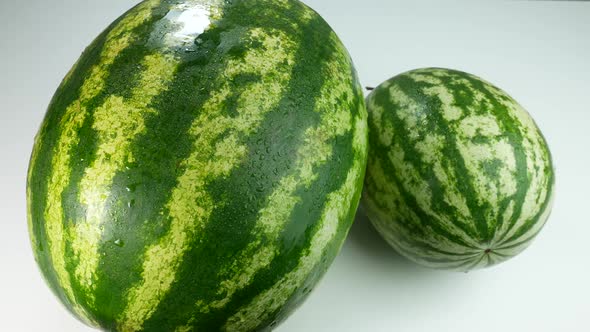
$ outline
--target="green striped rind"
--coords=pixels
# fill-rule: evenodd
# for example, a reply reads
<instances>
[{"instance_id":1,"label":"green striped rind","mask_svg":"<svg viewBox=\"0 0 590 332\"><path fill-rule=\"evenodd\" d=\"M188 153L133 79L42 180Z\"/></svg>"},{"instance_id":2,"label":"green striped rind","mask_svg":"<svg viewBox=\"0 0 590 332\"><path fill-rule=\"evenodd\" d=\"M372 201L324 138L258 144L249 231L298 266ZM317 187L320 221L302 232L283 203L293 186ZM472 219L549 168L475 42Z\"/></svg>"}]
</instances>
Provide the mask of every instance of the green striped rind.
<instances>
[{"instance_id":1,"label":"green striped rind","mask_svg":"<svg viewBox=\"0 0 590 332\"><path fill-rule=\"evenodd\" d=\"M376 230L401 254L427 267L465 271L497 264L519 253L526 248L544 225L550 213L554 189L554 174L550 152L541 133L528 113L506 93L478 77L459 71L436 68L426 68L403 73L383 83L368 96L370 152L363 194L363 204Z\"/></svg>"},{"instance_id":2,"label":"green striped rind","mask_svg":"<svg viewBox=\"0 0 590 332\"><path fill-rule=\"evenodd\" d=\"M156 1L143 2L116 21L92 43L58 88L39 132L31 158L28 181L29 228L36 259L48 283L60 299L81 321L112 331L253 331L276 325L303 301L337 254L348 231L358 203L367 156L367 130L363 96L351 60L335 33L316 13L298 1Z\"/></svg>"}]
</instances>

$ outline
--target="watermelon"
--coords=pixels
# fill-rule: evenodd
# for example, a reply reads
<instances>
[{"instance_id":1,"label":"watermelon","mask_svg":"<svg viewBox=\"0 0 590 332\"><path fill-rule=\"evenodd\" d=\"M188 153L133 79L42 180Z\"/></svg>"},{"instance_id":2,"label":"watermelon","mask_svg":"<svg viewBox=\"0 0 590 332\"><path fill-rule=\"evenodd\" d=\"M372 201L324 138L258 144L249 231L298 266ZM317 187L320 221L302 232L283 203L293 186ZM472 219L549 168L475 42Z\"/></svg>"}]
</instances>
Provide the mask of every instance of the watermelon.
<instances>
[{"instance_id":1,"label":"watermelon","mask_svg":"<svg viewBox=\"0 0 590 332\"><path fill-rule=\"evenodd\" d=\"M27 187L29 232L35 257L45 280L61 302L84 323L109 331L251 331L269 329L281 322L306 298L336 256L351 225L360 198L367 157L368 128L364 97L349 55L329 25L315 12L296 0L207 0L167 1L151 0L142 2L115 21L91 43L57 89L37 135L30 162Z\"/></svg>"},{"instance_id":2,"label":"watermelon","mask_svg":"<svg viewBox=\"0 0 590 332\"><path fill-rule=\"evenodd\" d=\"M384 239L402 255L420 264L431 268L465 271L486 267L505 261L523 251L541 230L550 214L554 190L554 174L550 152L543 136L530 115L507 93L478 77L461 71L439 68L424 68L403 73L381 84L366 98L369 115L369 158L361 203L371 222Z\"/></svg>"}]
</instances>

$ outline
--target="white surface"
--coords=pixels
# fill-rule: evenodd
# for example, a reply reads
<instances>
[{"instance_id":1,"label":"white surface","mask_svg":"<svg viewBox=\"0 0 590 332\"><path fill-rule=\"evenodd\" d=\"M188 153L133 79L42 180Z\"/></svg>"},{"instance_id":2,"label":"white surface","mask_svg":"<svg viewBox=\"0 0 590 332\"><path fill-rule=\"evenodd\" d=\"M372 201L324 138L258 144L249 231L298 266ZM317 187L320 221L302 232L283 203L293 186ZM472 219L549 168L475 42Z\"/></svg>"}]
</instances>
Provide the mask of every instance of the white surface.
<instances>
[{"instance_id":1,"label":"white surface","mask_svg":"<svg viewBox=\"0 0 590 332\"><path fill-rule=\"evenodd\" d=\"M407 4L383 0L346 1L308 0L308 4L321 13L337 32L350 50L364 85L375 85L402 71L425 66L441 66L464 70L479 75L506 90L531 113L549 141L557 169L557 198L553 213L546 227L530 248L516 258L490 269L463 274L425 270L399 257L380 239L363 218L358 218L340 255L324 279L304 305L276 330L280 332L321 331L425 331L479 331L590 331L590 265L588 240L590 218L587 212L590 183L590 104L590 3L556 2L536 2L468 3L464 2ZM0 203L2 214L0 225L0 331L92 331L71 317L58 303L43 282L33 260L28 240L25 211L25 177L32 141L50 99L59 83L86 45L113 20L136 2L132 0L81 1L77 0L47 1L43 0L13 1L1 0L0 5L0 140L2 155L0 159Z\"/></svg>"}]
</instances>

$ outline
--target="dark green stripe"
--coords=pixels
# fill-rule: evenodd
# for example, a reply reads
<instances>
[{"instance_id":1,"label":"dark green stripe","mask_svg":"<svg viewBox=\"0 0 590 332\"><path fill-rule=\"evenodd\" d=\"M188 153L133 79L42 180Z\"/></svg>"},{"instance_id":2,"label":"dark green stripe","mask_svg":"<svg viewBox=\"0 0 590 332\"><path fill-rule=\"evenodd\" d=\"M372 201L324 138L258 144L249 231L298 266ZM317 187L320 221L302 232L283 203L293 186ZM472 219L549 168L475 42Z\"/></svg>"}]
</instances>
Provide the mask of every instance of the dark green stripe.
<instances>
[{"instance_id":1,"label":"dark green stripe","mask_svg":"<svg viewBox=\"0 0 590 332\"><path fill-rule=\"evenodd\" d=\"M283 307L269 315L270 327L275 326L286 319L291 311L296 309L308 296L323 276L338 254L345 240L356 215L359 204L361 193L359 189L352 198L346 215L339 224L336 234L324 248L324 253L321 260L314 266L313 271L290 298ZM340 165L340 170L336 169L334 172L342 177L340 184L332 187L335 190L341 187L346 180L347 173L353 166L353 160L366 160L369 151L364 151L356 151L351 158L347 156L343 159L352 161L344 165ZM351 128L355 128L356 115L366 119L366 115L360 115L365 109L363 92L359 89L354 89L354 102L347 108L353 110L354 117L352 119ZM363 168L355 187L361 188L363 183L366 168ZM354 83L358 85L358 79L354 68L351 63L351 73ZM333 143L332 150L337 152L336 144L342 139L337 136ZM314 171L315 174L324 174L330 170L320 170ZM320 192L322 188L318 186L321 181L317 181L313 184ZM310 237L304 247L309 248L312 237ZM319 214L314 216L308 216L308 219L318 218L322 215ZM314 197L314 201L318 201L325 198L324 197ZM291 223L295 224L298 221L291 216ZM271 265L267 270L272 272L275 267ZM326 207L324 202L321 210L324 212ZM352 144L353 135L350 141L346 140L346 143ZM335 156L340 161L343 155ZM346 144L342 147L345 149L351 146ZM285 261L289 261L291 258L285 256ZM309 192L315 192L313 187ZM265 280L265 278L259 276L259 279ZM303 207L297 206L299 208L305 210ZM264 326L263 322L258 326ZM319 230L315 229L314 234ZM303 249L300 254L303 254Z\"/></svg>"},{"instance_id":2,"label":"dark green stripe","mask_svg":"<svg viewBox=\"0 0 590 332\"><path fill-rule=\"evenodd\" d=\"M94 59L99 58L104 46L109 31L122 20L118 19L106 29L87 47L81 56L81 59L72 70L68 80L63 80L52 98L38 134L38 138L35 143L38 150L37 160L29 165L31 176L27 184L31 190L30 202L33 227L32 231L36 239L38 264L52 291L71 311L71 304L63 292L57 278L50 255L48 239L46 231L44 213L47 206L48 185L53 173L52 160L62 129L60 125L66 110L73 102L79 98L80 88L90 74L95 63Z\"/></svg>"},{"instance_id":3,"label":"dark green stripe","mask_svg":"<svg viewBox=\"0 0 590 332\"><path fill-rule=\"evenodd\" d=\"M81 220L85 220L86 208L79 202L80 192L80 183L87 169L96 158L98 139L96 131L92 128L93 124L93 115L97 108L103 105L107 98L114 95L128 97L133 88L139 84L138 79L143 69L136 61L151 53L145 46L149 35L150 27L166 13L153 9L152 18L128 32L140 37L128 47L119 53L108 71L103 90L85 104L88 111L88 115L78 133L80 140L79 144L70 152L70 167L72 171L69 184L62 195L62 206L65 218L65 227L70 226ZM83 307L88 308L101 325L112 320L115 315L111 310L114 303L119 302L114 297L118 289L114 288L110 289L106 300L99 296L102 294L88 294L76 279L72 278L71 283L77 300ZM73 277L79 260L73 250L71 242L66 242L66 268ZM115 208L120 202L112 197L117 195L119 187L115 184L113 190L113 194L108 198L107 210L115 212L105 218L118 218L119 208ZM81 59L95 66L100 60L100 53L89 55L83 55ZM110 262L117 259L119 255L112 252L107 252L105 258ZM123 15L104 32L109 33L125 15ZM106 228L103 237L112 237L111 229ZM98 295L95 307L91 303L92 295ZM117 219L119 225L126 225L127 219ZM81 77L75 74L71 77ZM112 270L107 275L112 275ZM102 281L102 275L98 279ZM107 222L107 226L112 224ZM97 286L101 285L100 281Z\"/></svg>"},{"instance_id":4,"label":"dark green stripe","mask_svg":"<svg viewBox=\"0 0 590 332\"><path fill-rule=\"evenodd\" d=\"M549 206L551 200L551 196L553 192L555 183L555 174L553 170L552 161L550 156L550 152L547 150L546 152L549 157L548 159L548 163L543 171L543 174L549 174L549 178L547 184L547 194L544 202L541 206L537 214L522 225L514 234L514 235L507 239L504 239L513 227L514 227L515 223L511 225L502 238L499 242L507 243L511 242L525 234L539 222L546 222L546 220L540 220L540 218L546 211L546 209L550 209L553 207ZM534 234L536 235L542 228L542 227Z\"/></svg>"},{"instance_id":5,"label":"dark green stripe","mask_svg":"<svg viewBox=\"0 0 590 332\"><path fill-rule=\"evenodd\" d=\"M143 263L145 249L153 245L168 232L170 220L166 214L160 214L184 170L180 163L187 158L193 150L193 138L187 133L193 122L199 115L204 104L210 97L210 93L218 90L225 82L221 74L225 68L224 55L215 50L221 38L220 34L230 27L223 27L223 22L217 22L218 26L198 36L203 41L194 52L177 54L181 59L181 64L174 78L165 92L154 98L150 106L161 111L157 114L149 116L145 121L146 133L138 135L131 147L131 153L134 157L134 162L127 165L125 169L115 176L107 209L111 214L114 222L107 222L100 251L105 253L105 264L100 266L97 272L98 280L95 295L99 310L97 313L104 327L115 329L118 316L127 306L126 290L142 280ZM236 77L242 80L243 87L232 89L233 97L236 97L256 79L251 77ZM139 47L129 52L130 59L142 58L149 51ZM169 8L171 4L163 4L159 10L162 16L167 13L161 8ZM149 37L148 31L153 28L153 21L143 35ZM246 40L243 35L239 40Z\"/></svg>"},{"instance_id":6,"label":"dark green stripe","mask_svg":"<svg viewBox=\"0 0 590 332\"><path fill-rule=\"evenodd\" d=\"M522 239L522 240L510 245L502 245L497 248L499 250L503 250L510 249L516 247L517 247L533 240L540 232L543 228L544 227L542 227L537 230L531 235L526 238ZM515 236L508 241L509 240L505 241L505 243L509 243L511 241L515 240L521 236L523 235L521 233L519 236ZM534 225L537 221L538 223L538 219L532 219L536 221L532 222L530 222ZM522 248L523 251L526 248Z\"/></svg>"},{"instance_id":7,"label":"dark green stripe","mask_svg":"<svg viewBox=\"0 0 590 332\"><path fill-rule=\"evenodd\" d=\"M338 254L342 246L354 219L358 206L360 195L360 189L352 200L345 218L340 222L336 233L329 242L325 245L322 257L313 268L311 272L286 302L283 306L271 313L265 321L261 321L258 327L265 327L268 323L272 327L277 325L286 319L290 313L303 303L323 276ZM312 238L321 229L315 225L310 233L308 228L302 236L306 236L306 241L302 246L294 248L301 248L299 252L295 251L291 253L283 250L284 255L278 256L267 269L259 273L249 289L245 289L243 293L250 291L255 292L264 292L265 282L270 287L280 280L279 276L283 274L275 271L287 273L293 270L290 266L309 250ZM357 155L352 158L347 157L345 165L336 165L320 167L314 174L337 174L337 179L332 178L327 181L315 181L309 192L318 192L327 187L326 192L338 190L346 181L347 172L353 167L353 158L363 158ZM290 225L298 224L301 220L294 218L298 213L303 214L310 209L299 203L295 208L290 220ZM316 213L308 213L307 220L319 220L321 213L325 210L327 201L324 201L320 209L311 210ZM336 138L333 143L333 151L337 151L336 146L343 138L346 143L352 144L352 134L349 141L346 136L340 138ZM273 284L267 283L273 273L277 275ZM314 197L312 204L326 197ZM290 235L287 230L283 235L283 239ZM359 189L362 184L362 175L358 182ZM357 98L363 99L362 95Z\"/></svg>"},{"instance_id":8,"label":"dark green stripe","mask_svg":"<svg viewBox=\"0 0 590 332\"><path fill-rule=\"evenodd\" d=\"M394 234L397 238L397 241L403 243L410 243L414 246L418 246L426 251L429 251L450 256L457 256L459 261L464 259L460 257L469 256L466 258L470 258L478 254L476 253L465 253L451 252L434 247L423 241L417 239L418 237L410 235L411 234L405 235L399 232ZM361 203L364 206L364 210L370 212L370 208L367 206L369 199L372 204L376 204L377 200L372 199L368 192L379 195L375 188L376 184L374 178L367 176L365 179L365 189L363 193L363 197ZM396 250L407 257L412 257L418 253L415 252L411 252L402 248L403 247L396 246ZM440 262L453 262L458 261L453 258L447 259L439 259ZM371 217L370 220L374 227L377 228L376 224L377 220L375 217ZM420 258L431 260L437 263L437 259L432 260L425 255L420 254ZM369 153L369 158L374 158L374 154ZM382 210L386 207L381 206ZM476 248L470 248L472 249L479 250ZM387 183L393 183L392 181Z\"/></svg>"},{"instance_id":9,"label":"dark green stripe","mask_svg":"<svg viewBox=\"0 0 590 332\"><path fill-rule=\"evenodd\" d=\"M473 76L463 72L447 69L446 71L451 74L444 84L448 84L448 89L453 95L455 101L455 105L465 110L470 109L477 115L491 115L495 116L499 125L506 133L505 129L508 112L502 112L506 114L498 114L506 108L496 99L496 95L489 93L486 83ZM509 206L514 197L507 197L498 202L498 212L495 219L487 219L488 231L488 242L493 238L503 222L503 214ZM498 172L502 165L500 159L492 159L494 160L484 162L478 171L487 176L487 181L493 181L498 189L502 186L501 179ZM490 144L498 138L477 135L471 139L473 143L482 144ZM473 93L473 89L482 92L487 97L483 100L477 101ZM512 147L521 146L522 141L510 136L509 139ZM467 85L459 81L453 81L453 79L465 79L474 86ZM517 167L523 167L522 160L526 160L526 158L519 160L517 155ZM492 113L489 106L485 104L485 101L492 103ZM519 191L515 197L519 197L524 198ZM487 208L491 209L494 207L488 204ZM512 119L507 122L511 123Z\"/></svg>"},{"instance_id":10,"label":"dark green stripe","mask_svg":"<svg viewBox=\"0 0 590 332\"><path fill-rule=\"evenodd\" d=\"M419 244L422 250L418 253L414 253L400 246L395 249L409 257L416 256L420 259L436 263L455 262L471 259L476 256L482 252L460 253L456 253L438 249L426 243L422 243L424 244ZM449 256L445 258L435 258L429 255L432 253L445 255Z\"/></svg>"},{"instance_id":11,"label":"dark green stripe","mask_svg":"<svg viewBox=\"0 0 590 332\"><path fill-rule=\"evenodd\" d=\"M456 188L462 193L471 214L471 221L479 234L474 234L467 230L457 222L454 223L463 229L481 244L489 241L488 226L484 212L490 208L488 203L481 204L477 203L477 191L471 178L465 175L469 173L466 165L457 146L457 138L453 135L447 135L454 131L440 110L445 107L437 96L427 96L423 94L423 89L435 86L424 82L417 82L405 75L400 75L395 82L401 90L413 100L415 104L423 106L427 121L425 132L435 132L445 139L442 150L442 154L453 158L446 157L440 161L448 174L453 174L456 180ZM445 191L442 187L446 185L440 182L429 165L424 165L418 154L409 157L414 166L422 170L421 177L431 183L430 187L433 193L431 203L435 211L440 211L451 218L459 214L457 208L446 203L444 199ZM442 81L442 85L452 90L454 85L449 77L436 77ZM467 105L460 105L464 110L468 110ZM470 96L467 89L465 95Z\"/></svg>"},{"instance_id":12,"label":"dark green stripe","mask_svg":"<svg viewBox=\"0 0 590 332\"><path fill-rule=\"evenodd\" d=\"M459 254L441 251L428 245L429 244L425 244L419 248L422 249L419 253L417 252L405 250L403 247L394 246L395 250L403 256L413 261L421 260L420 264L424 261L431 263L439 264L443 264L445 265L438 268L443 269L456 269L463 266L469 265L475 257L482 253ZM434 258L429 255L428 251L432 251L439 254L445 254L451 256L448 258Z\"/></svg>"},{"instance_id":13,"label":"dark green stripe","mask_svg":"<svg viewBox=\"0 0 590 332\"><path fill-rule=\"evenodd\" d=\"M215 277L228 261L232 261L233 255L246 247L252 240L250 233L258 220L258 212L266 203L270 194L295 163L296 151L303 143L302 138L306 130L318 125L321 115L315 112L316 102L329 69L317 67L332 56L339 46L326 42L325 37L332 31L321 18L315 18L307 25L299 28L293 27L290 15L297 16L303 9L303 5L293 1L286 17L280 4L265 2L265 7L255 7L249 2L239 2L226 12L227 24L248 25L250 15L257 14L256 24L264 29L273 28L282 30L288 35L301 37L299 49L295 57L298 61L292 71L291 81L278 106L267 114L256 133L242 138L246 143L248 153L244 160L228 177L216 180L208 186L207 190L219 205L213 212L204 231L204 242L186 253L184 263L178 272L176 281L154 314L144 325L146 331L169 330L187 323L194 314L185 308L193 308L198 299L209 300L219 298L215 291L222 280ZM267 269L256 275L251 285L237 292L227 306L196 318L194 325L195 330L214 331L219 329L231 315L244 305L248 304L259 292L270 287L286 273L293 269L313 233L325 196L329 189L338 187L344 181L336 174L346 174L350 166L345 162L351 147L351 133L333 141L334 154L341 154L344 161L340 164L330 162L315 170L319 172L319 179L308 192L299 187L297 194L304 197L294 210L282 239L284 248ZM264 246L277 239L262 239ZM260 159L260 151L268 151L264 159ZM331 177L325 174L337 175Z\"/></svg>"},{"instance_id":14,"label":"dark green stripe","mask_svg":"<svg viewBox=\"0 0 590 332\"><path fill-rule=\"evenodd\" d=\"M548 190L548 196L538 212L535 216L531 218L514 233L514 235L507 239L502 241L504 243L509 243L519 238L525 234L539 222L546 222L546 220L540 220L540 216L544 213L547 208L552 208L548 206L550 200L549 195L551 195L551 190L553 190L553 185L550 185L549 192ZM534 233L537 234L543 227Z\"/></svg>"},{"instance_id":15,"label":"dark green stripe","mask_svg":"<svg viewBox=\"0 0 590 332\"><path fill-rule=\"evenodd\" d=\"M407 236L399 234L397 242L402 243L410 243L414 246L420 248L420 252L412 252L405 249L401 246L396 246L396 250L408 257L418 256L422 259L434 262L454 262L465 259L469 259L478 254L473 252L467 253L461 253L451 252L446 250L442 250L420 240L414 240L417 241L413 243L409 242L415 239L409 235ZM450 256L447 258L433 258L428 255L429 252Z\"/></svg>"},{"instance_id":16,"label":"dark green stripe","mask_svg":"<svg viewBox=\"0 0 590 332\"><path fill-rule=\"evenodd\" d=\"M461 238L445 230L436 220L437 216L430 216L420 207L416 199L403 185L399 172L388 158L387 154L391 148L382 144L379 138L381 128L377 127L371 118L369 124L369 139L371 150L379 151L380 153L371 154L369 158L378 158L386 176L392 177L387 182L395 185L400 192L400 198L418 217L420 221L425 226L415 230L416 234L415 239L425 237L425 229L431 227L433 231L447 238L451 241L467 248L476 249ZM406 138L410 136L410 132L406 127L404 121L395 114L384 114L384 118L390 119L396 136L394 137L395 143L398 143L405 153L405 161L411 164L419 173L421 178L429 180L432 195L431 204L434 211L448 211L446 215L453 216L457 214L456 208L444 202L444 190L440 182L429 165L425 165L420 158L420 154L414 145ZM377 105L390 105L392 98L388 89L382 87L376 89L369 98L373 99ZM411 85L413 81L405 78L400 86L408 96L414 100L417 105L422 105L416 91L412 91ZM425 129L431 132L438 132L437 123L429 120ZM470 230L460 223L454 223L467 234L471 234ZM452 151L450 155L455 155L459 152ZM409 244L415 242L407 238ZM460 174L456 174L457 178L461 178ZM399 221L402 225L405 221ZM410 85L403 89L406 84ZM446 146L455 146L450 144Z\"/></svg>"},{"instance_id":17,"label":"dark green stripe","mask_svg":"<svg viewBox=\"0 0 590 332\"><path fill-rule=\"evenodd\" d=\"M526 155L523 146L523 138L527 135L520 130L520 120L514 118L511 110L506 108L497 97L497 95L491 92L487 83L473 76L463 72L454 70L446 70L451 74L451 78L444 80L445 84L449 84L452 90L458 89L462 84L459 83L458 86L453 86L452 79L466 79L472 86L472 88L484 94L487 101L492 104L491 108L487 108L483 105L472 104L475 109L480 109L479 114L491 114L495 116L502 132L502 138L506 138L514 150L514 155L516 163L517 190L513 197L508 197L500 202L500 209L496 220L490 221L490 227L491 233L489 239L493 239L496 233L502 226L504 222L503 213L508 206L511 200L514 200L514 211L510 223L513 224L517 221L521 211L529 184L527 168ZM504 101L515 102L505 96ZM470 93L468 87L465 93Z\"/></svg>"},{"instance_id":18,"label":"dark green stripe","mask_svg":"<svg viewBox=\"0 0 590 332\"><path fill-rule=\"evenodd\" d=\"M497 231L501 229L504 221L503 214L508 207L510 202L514 201L514 209L508 230L504 234L498 242L502 242L504 237L507 235L517 222L522 210L527 191L531 181L528 177L526 154L523 144L523 140L528 134L520 129L522 124L514 116L513 111L502 104L502 100L512 103L516 102L507 96L498 96L491 91L487 83L471 75L459 71L447 70L451 75L444 77L436 77L442 80L444 86L449 86L448 90L452 92L457 101L470 102L467 104L458 103L456 104L466 110L465 105L471 105L473 110L479 110L475 114L491 115L495 116L502 130L502 138L506 138L513 148L516 163L517 185L517 191L513 196L503 199L499 204L499 212L495 220L488 220L488 228L491 233L486 241L493 239ZM485 100L491 103L491 108L483 104L483 100L480 104L475 103L475 99L469 88L465 88L465 84L453 82L453 79L466 79L472 86L472 88L484 94ZM493 206L488 206L481 210L490 210ZM499 178L493 178L499 187Z\"/></svg>"},{"instance_id":19,"label":"dark green stripe","mask_svg":"<svg viewBox=\"0 0 590 332\"><path fill-rule=\"evenodd\" d=\"M312 238L320 230L322 225L318 223L321 218L327 203L326 197L330 193L339 189L345 182L348 171L352 168L353 158L350 148L353 136L351 132L331 140L332 149L350 155L344 155L341 163L328 162L318 167L314 167L314 174L318 174L318 178L307 190L299 186L294 195L302 198L300 202L294 207L286 226L279 240L282 244L282 249L268 267L258 272L248 286L237 292L231 302L222 310L216 313L216 324L222 325L227 318L234 315L257 295L274 286L285 275L292 271L298 266L300 258L309 252ZM259 328L272 323L276 324L281 321L297 306L304 300L335 257L337 249L345 233L339 232L330 243L326 243L324 255L303 283L289 298L286 303L259 323ZM350 212L346 220L342 220L341 227L350 226L352 219Z\"/></svg>"},{"instance_id":20,"label":"dark green stripe","mask_svg":"<svg viewBox=\"0 0 590 332\"><path fill-rule=\"evenodd\" d=\"M520 129L522 125L519 120L514 118L513 110L507 109L490 89L487 83L465 73L457 71L451 71L456 75L469 81L475 89L483 93L488 101L492 104L492 108L487 113L495 116L502 131L502 138L507 139L514 151L516 170L517 190L513 197L508 197L500 202L501 206L507 208L510 201L514 200L514 210L510 221L510 226L502 238L507 234L517 221L521 213L527 191L530 185L530 180L528 177L526 154L523 143L524 138L528 134ZM497 231L502 228L504 221L502 210L498 214L497 219L491 228L492 232L490 239L494 237ZM504 99L509 102L514 103L512 99ZM499 242L503 241L500 238Z\"/></svg>"}]
</instances>

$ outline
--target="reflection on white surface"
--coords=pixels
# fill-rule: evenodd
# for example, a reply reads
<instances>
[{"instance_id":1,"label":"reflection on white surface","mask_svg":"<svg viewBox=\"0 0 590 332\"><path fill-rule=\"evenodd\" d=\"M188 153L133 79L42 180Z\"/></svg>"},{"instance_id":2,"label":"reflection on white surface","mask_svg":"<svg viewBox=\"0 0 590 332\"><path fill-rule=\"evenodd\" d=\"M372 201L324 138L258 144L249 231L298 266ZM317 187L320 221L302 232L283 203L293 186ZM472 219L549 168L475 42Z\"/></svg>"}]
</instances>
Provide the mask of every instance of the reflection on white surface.
<instances>
[{"instance_id":1,"label":"reflection on white surface","mask_svg":"<svg viewBox=\"0 0 590 332\"><path fill-rule=\"evenodd\" d=\"M205 8L196 6L191 8L188 8L181 12L175 20L176 23L182 24L182 29L174 33L174 37L182 40L191 41L195 39L199 35L204 32L206 28L210 25L210 12ZM177 14L172 10L167 16L173 14Z\"/></svg>"},{"instance_id":2,"label":"reflection on white surface","mask_svg":"<svg viewBox=\"0 0 590 332\"><path fill-rule=\"evenodd\" d=\"M208 28L211 23L210 19L211 13L209 9L202 5L198 4L182 4L170 9L169 13L160 21L161 27L165 32L162 38L164 45L172 47L182 46L188 44L193 44L194 40Z\"/></svg>"}]
</instances>

